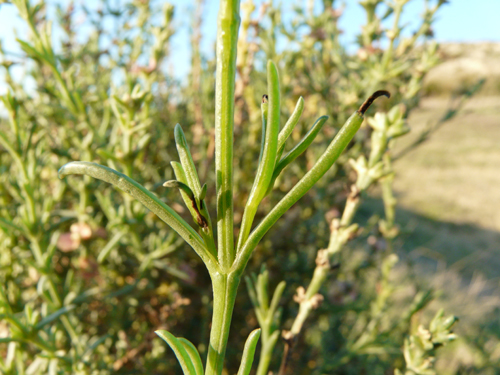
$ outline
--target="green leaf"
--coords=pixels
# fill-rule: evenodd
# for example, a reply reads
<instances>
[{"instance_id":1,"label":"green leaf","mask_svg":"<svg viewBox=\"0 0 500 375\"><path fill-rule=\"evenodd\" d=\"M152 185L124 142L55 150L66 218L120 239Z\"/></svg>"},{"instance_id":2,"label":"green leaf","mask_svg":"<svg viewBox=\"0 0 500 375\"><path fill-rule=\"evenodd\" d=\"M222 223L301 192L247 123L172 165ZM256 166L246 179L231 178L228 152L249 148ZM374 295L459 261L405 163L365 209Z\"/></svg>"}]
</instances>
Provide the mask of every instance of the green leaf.
<instances>
[{"instance_id":1,"label":"green leaf","mask_svg":"<svg viewBox=\"0 0 500 375\"><path fill-rule=\"evenodd\" d=\"M248 292L252 303L255 309L259 308L259 304L256 292L256 290L251 278L249 276L245 276L245 278L244 278L246 283Z\"/></svg>"},{"instance_id":2,"label":"green leaf","mask_svg":"<svg viewBox=\"0 0 500 375\"><path fill-rule=\"evenodd\" d=\"M184 348L189 356L193 365L194 366L196 375L202 375L204 374L204 370L201 358L198 351L194 345L188 340L184 338L178 338L179 342L184 346Z\"/></svg>"},{"instance_id":3,"label":"green leaf","mask_svg":"<svg viewBox=\"0 0 500 375\"><path fill-rule=\"evenodd\" d=\"M35 327L36 330L40 330L41 328L57 319L61 316L72 310L77 306L75 305L68 305L61 308L55 312L47 316L40 321Z\"/></svg>"},{"instance_id":4,"label":"green leaf","mask_svg":"<svg viewBox=\"0 0 500 375\"><path fill-rule=\"evenodd\" d=\"M296 106L292 114L287 122L283 128L280 132L278 138L278 145L277 160L280 159L285 147L285 144L290 135L297 124L303 112L304 108L304 101L303 97L300 97L297 102Z\"/></svg>"},{"instance_id":5,"label":"green leaf","mask_svg":"<svg viewBox=\"0 0 500 375\"><path fill-rule=\"evenodd\" d=\"M339 131L326 150L313 167L306 174L271 211L254 230L244 245L238 252L232 269L241 273L245 268L247 263L250 258L253 251L261 239L283 214L289 210L297 201L311 189L314 185L328 170L335 162L359 129L364 119L363 115L373 102L377 98L382 95L391 96L387 91L377 91L364 102L358 111L354 112Z\"/></svg>"},{"instance_id":6,"label":"green leaf","mask_svg":"<svg viewBox=\"0 0 500 375\"><path fill-rule=\"evenodd\" d=\"M85 175L110 183L131 195L139 201L173 229L191 246L204 262L209 270L214 271L218 269L217 261L209 251L205 247L203 240L194 229L190 226L171 208L164 203L152 193L134 180L127 176L110 168L95 163L87 162L72 162L63 166L59 171L60 179L72 174Z\"/></svg>"},{"instance_id":7,"label":"green leaf","mask_svg":"<svg viewBox=\"0 0 500 375\"><path fill-rule=\"evenodd\" d=\"M261 108L262 133L261 138L261 147L259 157L259 165L261 162L264 151L266 134L268 115L268 109L269 105L268 102L269 98L268 95L264 95L262 99Z\"/></svg>"},{"instance_id":8,"label":"green leaf","mask_svg":"<svg viewBox=\"0 0 500 375\"><path fill-rule=\"evenodd\" d=\"M198 375L193 364L191 358L188 354L183 344L174 336L166 330L158 330L154 332L167 343L174 352L183 371L183 375Z\"/></svg>"},{"instance_id":9,"label":"green leaf","mask_svg":"<svg viewBox=\"0 0 500 375\"><path fill-rule=\"evenodd\" d=\"M97 263L101 263L104 261L111 251L120 240L125 234L124 232L119 232L115 234L103 248L99 254L97 258Z\"/></svg>"},{"instance_id":10,"label":"green leaf","mask_svg":"<svg viewBox=\"0 0 500 375\"><path fill-rule=\"evenodd\" d=\"M191 188L186 184L180 181L174 180L168 180L170 181L166 181L163 185L164 187L173 188L177 188L182 191L189 197L190 203L195 204L193 205L197 206L197 204L195 196Z\"/></svg>"},{"instance_id":11,"label":"green leaf","mask_svg":"<svg viewBox=\"0 0 500 375\"><path fill-rule=\"evenodd\" d=\"M201 191L201 186L197 172L183 131L180 125L176 124L174 132L176 145L182 167L183 167L187 180L187 184L192 190L195 195L198 197Z\"/></svg>"},{"instance_id":12,"label":"green leaf","mask_svg":"<svg viewBox=\"0 0 500 375\"><path fill-rule=\"evenodd\" d=\"M11 222L11 221L0 217L0 228L2 228L6 234L11 234L11 230L16 230L22 232L22 228L19 227Z\"/></svg>"},{"instance_id":13,"label":"green leaf","mask_svg":"<svg viewBox=\"0 0 500 375\"><path fill-rule=\"evenodd\" d=\"M177 188L183 192L187 196L189 200L188 207L193 215L194 219L201 228L208 228L209 226L207 221L200 211L200 204L190 187L184 183L176 180L171 180L164 183L163 186L171 188Z\"/></svg>"},{"instance_id":14,"label":"green leaf","mask_svg":"<svg viewBox=\"0 0 500 375\"><path fill-rule=\"evenodd\" d=\"M286 212L304 195L311 189L314 185L328 170L333 165L355 134L363 122L363 118L360 113L355 112L345 123L327 149L312 168L306 174L285 196L268 214L254 230L242 248L238 253L235 262L235 268L243 270L253 250L260 240L282 215Z\"/></svg>"},{"instance_id":15,"label":"green leaf","mask_svg":"<svg viewBox=\"0 0 500 375\"><path fill-rule=\"evenodd\" d=\"M322 116L316 120L315 124L312 126L308 132L293 149L278 162L274 170L273 175L266 194L268 194L273 188L274 184L276 180L283 170L309 147L314 140L317 135L322 128L324 124L328 119L328 116Z\"/></svg>"},{"instance_id":16,"label":"green leaf","mask_svg":"<svg viewBox=\"0 0 500 375\"><path fill-rule=\"evenodd\" d=\"M204 200L206 196L207 192L207 187L206 183L202 186L201 191L198 197L198 198L200 202Z\"/></svg>"},{"instance_id":17,"label":"green leaf","mask_svg":"<svg viewBox=\"0 0 500 375\"><path fill-rule=\"evenodd\" d=\"M202 224L201 234L206 245L211 254L215 257L217 256L217 250L215 246L215 241L214 241L212 225L210 216L204 200L206 193L206 184L204 184L199 195L204 197L196 200L196 209L193 205L193 199L194 193L191 195L183 190L181 192L182 197L194 220L198 225ZM177 181L187 184L187 178L183 166L178 162L173 161L171 164L175 174ZM206 226L202 226L205 222Z\"/></svg>"},{"instance_id":18,"label":"green leaf","mask_svg":"<svg viewBox=\"0 0 500 375\"><path fill-rule=\"evenodd\" d=\"M171 164L177 181L187 186L188 182L187 183L187 178L183 166L178 162L172 161ZM196 219L195 213L192 206L192 201L194 197L192 190L188 186L188 190L184 189L180 189L182 197L185 203L186 207L190 210L192 214L194 219ZM163 184L163 186L172 187L179 187L177 186L166 186L167 182Z\"/></svg>"},{"instance_id":19,"label":"green leaf","mask_svg":"<svg viewBox=\"0 0 500 375\"><path fill-rule=\"evenodd\" d=\"M241 249L248 237L259 204L265 196L272 177L276 161L279 127L280 105L280 90L278 72L274 63L270 59L267 65L268 80L269 106L264 149L262 153L262 158L259 164L254 182L247 201L243 215L237 249Z\"/></svg>"},{"instance_id":20,"label":"green leaf","mask_svg":"<svg viewBox=\"0 0 500 375\"><path fill-rule=\"evenodd\" d=\"M261 328L252 331L246 341L243 353L242 359L237 375L249 375L252 367L255 352L258 341L261 333Z\"/></svg>"},{"instance_id":21,"label":"green leaf","mask_svg":"<svg viewBox=\"0 0 500 375\"><path fill-rule=\"evenodd\" d=\"M268 310L269 306L268 288L268 284L269 274L267 270L260 274L259 273L257 284L257 294L258 300L262 310L266 314Z\"/></svg>"},{"instance_id":22,"label":"green leaf","mask_svg":"<svg viewBox=\"0 0 500 375\"><path fill-rule=\"evenodd\" d=\"M277 308L282 295L286 286L286 282L285 281L281 281L276 288L273 295L269 309L269 315L274 316L275 312Z\"/></svg>"}]
</instances>

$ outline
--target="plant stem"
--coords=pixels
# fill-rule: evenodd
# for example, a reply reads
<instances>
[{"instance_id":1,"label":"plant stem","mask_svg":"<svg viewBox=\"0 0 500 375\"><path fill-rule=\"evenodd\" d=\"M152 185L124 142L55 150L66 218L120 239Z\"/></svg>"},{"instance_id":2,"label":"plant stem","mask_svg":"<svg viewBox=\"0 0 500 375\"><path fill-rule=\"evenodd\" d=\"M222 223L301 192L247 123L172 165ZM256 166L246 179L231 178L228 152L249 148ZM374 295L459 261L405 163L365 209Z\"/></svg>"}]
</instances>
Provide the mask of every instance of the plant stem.
<instances>
[{"instance_id":1,"label":"plant stem","mask_svg":"<svg viewBox=\"0 0 500 375\"><path fill-rule=\"evenodd\" d=\"M217 44L216 95L215 126L216 150L215 154L216 162L217 217L218 235L218 258L223 269L230 269L235 256L233 233L233 140L234 114L234 97L238 32L240 21L239 10L240 0L221 0L218 17Z\"/></svg>"},{"instance_id":2,"label":"plant stem","mask_svg":"<svg viewBox=\"0 0 500 375\"><path fill-rule=\"evenodd\" d=\"M400 31L399 24L400 17L403 9L404 3L396 3L394 10L394 20L393 24L392 33L389 38L390 39L390 43L388 47L384 53L382 60L382 72L386 73L389 63L393 56L394 44L395 39L398 37Z\"/></svg>"},{"instance_id":3,"label":"plant stem","mask_svg":"<svg viewBox=\"0 0 500 375\"><path fill-rule=\"evenodd\" d=\"M212 323L205 375L221 375L223 369L223 365L228 338L231 320L236 296L240 278L233 273L226 274L216 273L211 275L212 277L213 293L214 297Z\"/></svg>"}]
</instances>

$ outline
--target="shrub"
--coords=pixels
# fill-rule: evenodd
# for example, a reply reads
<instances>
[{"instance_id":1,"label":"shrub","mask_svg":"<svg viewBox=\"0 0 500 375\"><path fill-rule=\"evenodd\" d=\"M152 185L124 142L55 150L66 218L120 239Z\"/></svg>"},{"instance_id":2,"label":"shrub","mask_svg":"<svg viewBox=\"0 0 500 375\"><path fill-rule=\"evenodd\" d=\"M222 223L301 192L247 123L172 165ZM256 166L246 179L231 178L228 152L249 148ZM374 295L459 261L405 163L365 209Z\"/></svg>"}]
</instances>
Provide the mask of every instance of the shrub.
<instances>
[{"instance_id":1,"label":"shrub","mask_svg":"<svg viewBox=\"0 0 500 375\"><path fill-rule=\"evenodd\" d=\"M224 364L230 372L248 375L261 334L259 375L281 365L281 374L293 367L293 372L383 373L396 367L409 374L431 374L434 349L454 338L449 330L455 319L438 314L427 329L414 323L433 295L410 285L402 298L390 273L397 261L393 246L399 231L396 224L391 149L396 138L408 133L407 116L417 105L424 75L437 61L436 44L429 40L432 19L444 0L427 9L413 36L403 37L399 18L408 0L387 4L377 0L361 1L368 17L358 41L358 54L349 54L338 39L340 10L324 0L321 14L296 8L289 23L283 23L281 9L265 3L256 19L252 0L242 4L241 27L238 40L238 1L222 1L219 16L217 60L201 60L196 26L189 84L180 85L162 69L169 54L174 8L165 4L158 21L154 3L133 1L116 10L106 1L98 12L72 6L57 9L57 21L63 37L55 44L43 2L34 5L26 0L12 0L30 31L29 39L18 41L26 57L14 60L2 50L9 92L2 97L9 118L0 122L1 165L0 210L2 282L0 311L3 321L3 373L166 373L180 370L174 359L152 332L156 331L172 347L185 373L203 373L200 357L207 357L206 374L222 374ZM364 193L379 184L385 208L384 218L373 217L360 228L359 210ZM261 331L249 331L257 325L245 293L235 294L245 266L255 269L266 259L269 270L247 281ZM363 115L384 87L393 94L363 126ZM92 31L82 43L76 30L77 12L83 12ZM36 88L30 91L14 74L16 64L24 65ZM291 297L295 289L299 309L291 305L280 315L280 296ZM308 316L314 314L318 323L306 329L305 343L298 339ZM285 280L268 296L269 273ZM240 338L228 335L235 302L233 332L249 337L243 350ZM199 254L193 258L177 235L160 222L160 217ZM329 245L316 254L316 266L310 283L310 262L329 235ZM66 162L59 175L84 174L83 178L56 179L56 170ZM288 210L278 227L259 244L270 227ZM210 290L214 289L213 321L210 328ZM392 15L395 26L385 31L383 21ZM289 50L275 48L284 39L293 44ZM278 343L281 327L285 328L283 349ZM178 189L187 207L175 202ZM327 119L323 113L332 117L333 127L323 127ZM173 175L167 163L176 158L175 146L181 163L172 161ZM306 135L301 121L314 124ZM334 268L336 280L324 286ZM209 169L215 151L216 172ZM288 152L287 137L296 145ZM215 127L210 114L215 107ZM357 249L346 255L346 246ZM89 176L115 185L102 184Z\"/></svg>"}]
</instances>

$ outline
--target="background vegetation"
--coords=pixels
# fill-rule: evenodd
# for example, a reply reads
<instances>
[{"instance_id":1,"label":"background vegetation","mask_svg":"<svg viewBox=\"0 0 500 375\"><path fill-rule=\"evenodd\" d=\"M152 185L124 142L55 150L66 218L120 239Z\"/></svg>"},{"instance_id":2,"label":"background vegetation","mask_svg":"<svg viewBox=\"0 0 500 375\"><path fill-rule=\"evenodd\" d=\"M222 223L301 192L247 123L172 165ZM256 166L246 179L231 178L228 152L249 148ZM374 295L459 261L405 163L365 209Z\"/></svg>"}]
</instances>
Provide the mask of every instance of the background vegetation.
<instances>
[{"instance_id":1,"label":"background vegetation","mask_svg":"<svg viewBox=\"0 0 500 375\"><path fill-rule=\"evenodd\" d=\"M172 6L148 1L124 2L119 8L105 0L97 13L75 3L58 9L52 26L47 20L45 4L13 0L14 5L31 32L19 40L23 56L1 52L8 93L2 97L5 109L0 124L0 335L1 371L7 374L77 373L86 374L181 373L173 354L153 333L161 327L191 340L206 354L211 310L210 280L201 263L170 229L125 193L91 179L57 179L57 168L71 160L97 161L133 177L171 204L180 201L179 195L160 186L174 177L169 162L176 159L173 129L177 122L183 126L203 183L207 181L209 209L214 210L213 155L214 61L200 53L200 23L204 2L198 1L192 17L192 57L188 82L178 82L165 65L165 58L175 53L170 45L176 13ZM285 22L280 6L266 3L257 8L251 1L243 2L238 59L235 132L235 222L239 222L255 171L260 147L260 100L266 89L264 63L269 59L279 62L285 123L300 95L306 100L304 115L291 137L296 143L314 122L314 115L330 115L330 119L311 148L285 171L257 217L274 205L309 168L347 117L375 90L384 87L393 93L392 100L379 103L378 111L399 111L390 122L413 132L383 147L389 150L383 164L395 171L394 188L403 192L392 223L393 201L384 197L382 174L372 179L353 220L362 229L338 251L328 281L322 286L323 303L312 311L289 355L289 373L386 374L398 369L409 374L432 374L430 352L425 352L422 370L408 369L408 358L404 358L405 338L418 337L420 323L427 327L439 307L461 319L457 326L458 340L440 351L435 370L441 374L498 374L500 366L500 329L496 258L499 225L494 190L498 111L495 99L467 101L481 76L466 77L451 88L425 75L450 53L440 52L432 39L431 24L443 1L431 3L413 37L400 37L401 26L397 21L387 31L380 18L397 19L398 10L404 12L405 0L389 5L376 0L361 1L368 17L353 54L339 41L337 23L342 14L339 4L323 0L321 13L299 6ZM271 291L284 279L286 283L275 328L290 330L298 310L297 289L310 283L318 249L328 247L331 223L343 213L352 186L362 173L348 159L370 158L374 148L373 126L366 125L333 169L266 236L251 261L249 274L267 266ZM241 286L228 347L227 373L235 374L246 335L259 325L249 295ZM271 360L271 370L277 374L285 344L279 340ZM454 100L422 99L423 92L452 96ZM90 31L84 41L77 32L82 16ZM484 84L482 95L497 93L490 79ZM189 221L189 212L179 204L172 206ZM446 182L442 191L430 186L438 179ZM23 78L11 74L18 65L25 69ZM50 36L54 24L60 29L60 38ZM461 179L468 182L468 191L456 186Z\"/></svg>"}]
</instances>

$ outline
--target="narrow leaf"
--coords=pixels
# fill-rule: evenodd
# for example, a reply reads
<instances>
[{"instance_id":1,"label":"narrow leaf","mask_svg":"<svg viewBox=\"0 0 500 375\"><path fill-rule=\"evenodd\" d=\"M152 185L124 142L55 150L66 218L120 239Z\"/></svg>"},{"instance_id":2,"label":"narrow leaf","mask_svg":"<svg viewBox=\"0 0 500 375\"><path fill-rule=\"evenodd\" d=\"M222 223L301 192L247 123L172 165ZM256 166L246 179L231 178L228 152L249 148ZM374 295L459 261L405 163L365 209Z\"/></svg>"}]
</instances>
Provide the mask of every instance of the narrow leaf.
<instances>
[{"instance_id":1,"label":"narrow leaf","mask_svg":"<svg viewBox=\"0 0 500 375\"><path fill-rule=\"evenodd\" d=\"M256 286L259 303L264 313L267 313L269 307L268 286L268 271L264 271L263 273L259 274L258 278L257 287Z\"/></svg>"},{"instance_id":2,"label":"narrow leaf","mask_svg":"<svg viewBox=\"0 0 500 375\"><path fill-rule=\"evenodd\" d=\"M47 316L40 321L35 327L36 330L39 330L45 326L45 325L50 323L57 319L61 316L72 310L77 306L73 304L74 305L68 305L61 308L55 312Z\"/></svg>"},{"instance_id":3,"label":"narrow leaf","mask_svg":"<svg viewBox=\"0 0 500 375\"><path fill-rule=\"evenodd\" d=\"M275 312L277 308L282 295L286 286L286 282L285 281L281 281L276 288L273 295L269 309L269 315L274 316Z\"/></svg>"},{"instance_id":4,"label":"narrow leaf","mask_svg":"<svg viewBox=\"0 0 500 375\"><path fill-rule=\"evenodd\" d=\"M261 138L261 147L259 157L259 165L261 161L264 151L266 132L267 125L268 111L268 106L269 106L268 102L269 98L268 95L263 95L262 99L261 108L262 133Z\"/></svg>"},{"instance_id":5,"label":"narrow leaf","mask_svg":"<svg viewBox=\"0 0 500 375\"><path fill-rule=\"evenodd\" d=\"M288 139L299 120L303 112L304 108L304 101L303 97L300 97L297 102L296 106L289 119L283 128L280 132L278 138L278 145L277 160L280 159L285 147L286 140Z\"/></svg>"},{"instance_id":6,"label":"narrow leaf","mask_svg":"<svg viewBox=\"0 0 500 375\"><path fill-rule=\"evenodd\" d=\"M202 361L198 351L194 345L188 340L184 338L178 338L179 342L183 345L193 364L195 370L195 374L198 375L202 375L204 374L204 370Z\"/></svg>"},{"instance_id":7,"label":"narrow leaf","mask_svg":"<svg viewBox=\"0 0 500 375\"><path fill-rule=\"evenodd\" d=\"M176 124L174 132L176 145L182 167L184 169L187 180L187 184L193 191L196 196L200 196L199 195L201 191L201 186L197 172L183 131L180 125Z\"/></svg>"},{"instance_id":8,"label":"narrow leaf","mask_svg":"<svg viewBox=\"0 0 500 375\"><path fill-rule=\"evenodd\" d=\"M363 115L376 98L382 95L391 96L387 91L377 91L365 101L358 111L354 112L339 131L318 161L306 174L285 196L268 214L255 229L244 245L244 247L240 249L234 262L233 269L243 271L253 251L261 239L283 214L291 208L328 170L335 162L359 129L364 119Z\"/></svg>"},{"instance_id":9,"label":"narrow leaf","mask_svg":"<svg viewBox=\"0 0 500 375\"><path fill-rule=\"evenodd\" d=\"M154 332L167 343L174 352L183 371L183 375L197 375L195 368L192 362L190 357L184 347L182 343L174 336L166 330L158 330Z\"/></svg>"},{"instance_id":10,"label":"narrow leaf","mask_svg":"<svg viewBox=\"0 0 500 375\"><path fill-rule=\"evenodd\" d=\"M184 169L180 163L173 161L171 163L177 182L184 183L187 187L187 178ZM194 196L191 189L188 186L188 190L180 189L182 197L187 207L191 212L196 221L196 216L194 210L193 212L192 203ZM162 186L173 187L179 187L177 186L168 186L166 181Z\"/></svg>"},{"instance_id":11,"label":"narrow leaf","mask_svg":"<svg viewBox=\"0 0 500 375\"><path fill-rule=\"evenodd\" d=\"M16 225L11 222L11 221L0 217L0 228L2 228L6 234L11 234L11 230L16 230L22 232L22 229Z\"/></svg>"},{"instance_id":12,"label":"narrow leaf","mask_svg":"<svg viewBox=\"0 0 500 375\"><path fill-rule=\"evenodd\" d=\"M191 188L186 184L180 181L174 180L168 180L170 181L166 181L163 185L164 187L173 188L177 188L181 190L186 194L187 194L190 200L196 205L196 199L194 194Z\"/></svg>"},{"instance_id":13,"label":"narrow leaf","mask_svg":"<svg viewBox=\"0 0 500 375\"><path fill-rule=\"evenodd\" d=\"M104 247L99 254L97 258L97 263L101 263L104 261L111 251L120 240L125 234L124 232L119 232L114 235Z\"/></svg>"},{"instance_id":14,"label":"narrow leaf","mask_svg":"<svg viewBox=\"0 0 500 375\"><path fill-rule=\"evenodd\" d=\"M200 202L204 200L206 196L207 192L207 187L206 183L202 186L201 191L198 198Z\"/></svg>"},{"instance_id":15,"label":"narrow leaf","mask_svg":"<svg viewBox=\"0 0 500 375\"><path fill-rule=\"evenodd\" d=\"M248 292L252 303L255 309L259 308L259 304L256 292L256 290L251 278L249 276L245 276L245 280L247 287Z\"/></svg>"},{"instance_id":16,"label":"narrow leaf","mask_svg":"<svg viewBox=\"0 0 500 375\"><path fill-rule=\"evenodd\" d=\"M252 331L246 341L243 353L242 359L237 375L249 375L252 367L255 352L258 341L261 333L261 328Z\"/></svg>"},{"instance_id":17,"label":"narrow leaf","mask_svg":"<svg viewBox=\"0 0 500 375\"><path fill-rule=\"evenodd\" d=\"M309 147L327 120L329 116L323 116L318 118L315 123L297 145L278 162L274 170L271 182L266 193L267 195L273 188L274 184L276 180L283 170Z\"/></svg>"},{"instance_id":18,"label":"narrow leaf","mask_svg":"<svg viewBox=\"0 0 500 375\"><path fill-rule=\"evenodd\" d=\"M238 250L242 247L249 235L253 221L259 205L266 193L273 174L276 161L279 127L280 105L280 90L278 72L274 63L270 59L267 65L268 90L269 98L268 118L267 120L265 142L264 148L253 185L244 211L237 248Z\"/></svg>"},{"instance_id":19,"label":"narrow leaf","mask_svg":"<svg viewBox=\"0 0 500 375\"><path fill-rule=\"evenodd\" d=\"M201 210L194 209L192 198L185 192L181 190L182 197L185 203L192 215L194 221L198 223L198 216L201 215L200 221L203 225L204 219L208 226L202 227L201 234L209 251L215 256L217 256L217 250L215 247L215 241L214 241L212 225L210 215L203 199L205 198L206 192L206 183L204 186L201 190L202 200L201 198L196 201L197 205L199 203L201 207L195 206ZM187 184L187 178L183 166L178 162L173 161L171 164L175 174L177 181Z\"/></svg>"},{"instance_id":20,"label":"narrow leaf","mask_svg":"<svg viewBox=\"0 0 500 375\"><path fill-rule=\"evenodd\" d=\"M217 261L206 249L202 240L195 230L190 226L171 208L164 203L152 193L134 180L125 175L110 168L95 163L87 162L72 162L63 166L59 171L60 179L72 174L87 175L102 180L111 184L130 194L155 214L173 229L192 247L205 263L209 269L214 270L217 266Z\"/></svg>"},{"instance_id":21,"label":"narrow leaf","mask_svg":"<svg viewBox=\"0 0 500 375\"><path fill-rule=\"evenodd\" d=\"M183 192L189 199L188 207L193 215L194 219L201 228L208 228L208 223L206 219L200 211L200 205L190 187L184 183L176 180L171 180L164 183L163 186L171 188L177 188Z\"/></svg>"}]
</instances>

